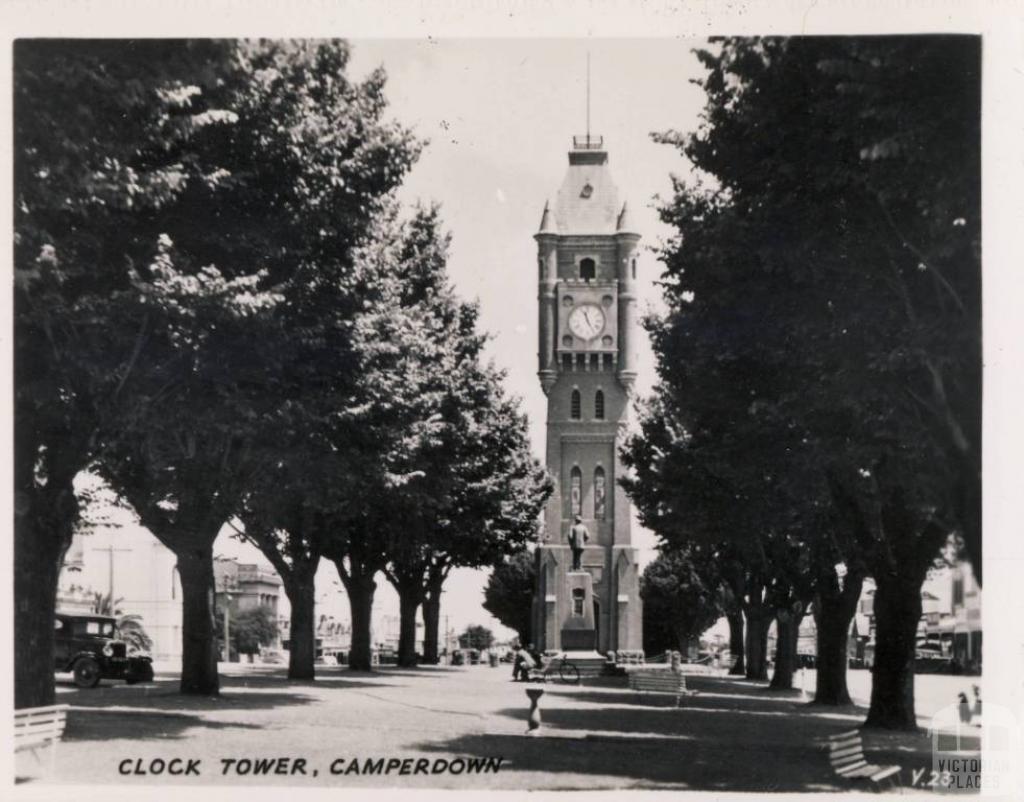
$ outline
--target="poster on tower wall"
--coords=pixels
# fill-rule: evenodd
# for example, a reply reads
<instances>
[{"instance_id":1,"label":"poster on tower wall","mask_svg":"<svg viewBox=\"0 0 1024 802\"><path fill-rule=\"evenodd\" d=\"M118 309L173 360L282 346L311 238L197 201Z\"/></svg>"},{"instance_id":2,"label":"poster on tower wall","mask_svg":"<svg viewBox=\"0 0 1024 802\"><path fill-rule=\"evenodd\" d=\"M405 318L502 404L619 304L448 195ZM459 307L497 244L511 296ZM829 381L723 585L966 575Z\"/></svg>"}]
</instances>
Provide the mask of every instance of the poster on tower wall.
<instances>
[{"instance_id":1,"label":"poster on tower wall","mask_svg":"<svg viewBox=\"0 0 1024 802\"><path fill-rule=\"evenodd\" d=\"M312 4L140 3L128 8L48 0L3 9L11 256L9 383L11 596L0 618L9 628L13 745L0 759L14 799L174 798L182 792L215 799L538 791L550 794L673 791L695 799L768 794L838 796L865 790L1015 799L1024 789L1015 758L1024 743L1018 596L1007 581L1022 560L1006 502L1020 437L1012 402L1020 344L1009 307L1019 294L1009 236L1020 216L1020 112L1011 101L1024 26L1004 5L842 2L713 10L666 3L383 3Z\"/></svg>"}]
</instances>

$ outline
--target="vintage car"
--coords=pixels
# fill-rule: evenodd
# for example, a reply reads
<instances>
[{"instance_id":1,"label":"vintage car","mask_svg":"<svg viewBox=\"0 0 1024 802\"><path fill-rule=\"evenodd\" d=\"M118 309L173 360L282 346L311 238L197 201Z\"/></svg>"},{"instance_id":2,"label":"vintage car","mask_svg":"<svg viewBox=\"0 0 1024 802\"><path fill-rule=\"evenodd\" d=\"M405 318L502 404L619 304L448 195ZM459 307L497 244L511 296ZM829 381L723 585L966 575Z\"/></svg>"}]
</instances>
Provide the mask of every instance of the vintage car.
<instances>
[{"instance_id":1,"label":"vintage car","mask_svg":"<svg viewBox=\"0 0 1024 802\"><path fill-rule=\"evenodd\" d=\"M928 643L920 643L915 651L914 673L949 674L960 673L960 668L958 664L951 656L944 654L940 645Z\"/></svg>"},{"instance_id":2,"label":"vintage car","mask_svg":"<svg viewBox=\"0 0 1024 802\"><path fill-rule=\"evenodd\" d=\"M72 672L75 684L81 688L93 688L103 679L123 679L129 684L152 681L154 675L151 658L144 655L129 655L127 644L119 638L115 618L96 615L57 613L55 617L55 670L59 672Z\"/></svg>"}]
</instances>

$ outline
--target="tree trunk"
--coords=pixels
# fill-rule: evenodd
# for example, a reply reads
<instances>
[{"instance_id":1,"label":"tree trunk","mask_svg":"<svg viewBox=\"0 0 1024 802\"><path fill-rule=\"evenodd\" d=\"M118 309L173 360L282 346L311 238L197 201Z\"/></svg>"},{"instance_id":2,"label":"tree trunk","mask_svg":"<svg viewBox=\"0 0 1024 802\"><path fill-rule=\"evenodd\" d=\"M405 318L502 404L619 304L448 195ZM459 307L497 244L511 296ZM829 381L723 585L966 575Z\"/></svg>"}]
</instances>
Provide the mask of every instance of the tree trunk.
<instances>
[{"instance_id":1,"label":"tree trunk","mask_svg":"<svg viewBox=\"0 0 1024 802\"><path fill-rule=\"evenodd\" d=\"M14 656L15 708L28 708L55 704L54 671L55 662L54 643L54 619L57 589L62 561L70 542L74 516L64 523L51 510L39 515L28 514L15 518L14 559ZM73 488L69 484L66 493L74 503ZM35 493L34 506L45 500Z\"/></svg>"},{"instance_id":2,"label":"tree trunk","mask_svg":"<svg viewBox=\"0 0 1024 802\"><path fill-rule=\"evenodd\" d=\"M440 602L439 595L429 594L423 603L424 630L423 663L431 665L439 664L439 634Z\"/></svg>"},{"instance_id":3,"label":"tree trunk","mask_svg":"<svg viewBox=\"0 0 1024 802\"><path fill-rule=\"evenodd\" d=\"M347 573L339 566L339 574L346 589L350 605L352 630L349 663L349 670L368 671L372 670L372 611L374 594L377 586L372 573L357 571Z\"/></svg>"},{"instance_id":4,"label":"tree trunk","mask_svg":"<svg viewBox=\"0 0 1024 802\"><path fill-rule=\"evenodd\" d=\"M768 630L771 620L767 606L760 605L745 605L744 611L746 622L745 655L746 663L746 678L757 680L768 680L767 657L767 640Z\"/></svg>"},{"instance_id":5,"label":"tree trunk","mask_svg":"<svg viewBox=\"0 0 1024 802\"><path fill-rule=\"evenodd\" d=\"M821 593L815 602L814 609L817 634L816 685L814 704L837 706L851 704L847 683L848 654L847 647L849 628L863 587L863 578L847 575L840 593Z\"/></svg>"},{"instance_id":6,"label":"tree trunk","mask_svg":"<svg viewBox=\"0 0 1024 802\"><path fill-rule=\"evenodd\" d=\"M70 545L79 510L73 483L79 467L86 462L88 451L79 431L77 440L74 432L58 432L55 437L63 447L58 451L54 442L45 450L37 438L40 422L22 413L32 406L17 397L14 433L14 540L13 544L14 642L14 706L19 709L52 705L55 701L54 672L54 619L57 589L64 557ZM44 485L37 480L37 460L41 460L47 479Z\"/></svg>"},{"instance_id":7,"label":"tree trunk","mask_svg":"<svg viewBox=\"0 0 1024 802\"><path fill-rule=\"evenodd\" d=\"M730 656L733 661L729 671L729 675L745 675L744 646L744 620L742 610L726 613L730 633L729 640Z\"/></svg>"},{"instance_id":8,"label":"tree trunk","mask_svg":"<svg viewBox=\"0 0 1024 802\"><path fill-rule=\"evenodd\" d=\"M897 572L876 575L876 592L874 598L875 632L876 645L872 675L872 688L870 706L865 726L912 731L917 729L914 701L914 664L917 628L922 612L920 592L923 579Z\"/></svg>"},{"instance_id":9,"label":"tree trunk","mask_svg":"<svg viewBox=\"0 0 1024 802\"><path fill-rule=\"evenodd\" d=\"M400 625L398 655L398 665L402 667L413 667L417 664L416 653L416 619L422 596L421 588L418 583L416 587L407 586L399 591L400 617Z\"/></svg>"},{"instance_id":10,"label":"tree trunk","mask_svg":"<svg viewBox=\"0 0 1024 802\"><path fill-rule=\"evenodd\" d=\"M214 579L211 537L206 545L191 545L175 549L183 596L182 644L183 648L180 690L184 694L219 695L219 679L217 665L216 633L214 619Z\"/></svg>"},{"instance_id":11,"label":"tree trunk","mask_svg":"<svg viewBox=\"0 0 1024 802\"><path fill-rule=\"evenodd\" d=\"M288 678L295 680L315 679L316 638L315 633L315 585L312 576L298 576L298 570L285 585L291 609L290 618L290 639Z\"/></svg>"},{"instance_id":12,"label":"tree trunk","mask_svg":"<svg viewBox=\"0 0 1024 802\"><path fill-rule=\"evenodd\" d=\"M777 690L792 690L797 660L797 641L799 626L802 616L798 616L787 610L777 614L775 619L777 630L774 669L769 688Z\"/></svg>"}]
</instances>

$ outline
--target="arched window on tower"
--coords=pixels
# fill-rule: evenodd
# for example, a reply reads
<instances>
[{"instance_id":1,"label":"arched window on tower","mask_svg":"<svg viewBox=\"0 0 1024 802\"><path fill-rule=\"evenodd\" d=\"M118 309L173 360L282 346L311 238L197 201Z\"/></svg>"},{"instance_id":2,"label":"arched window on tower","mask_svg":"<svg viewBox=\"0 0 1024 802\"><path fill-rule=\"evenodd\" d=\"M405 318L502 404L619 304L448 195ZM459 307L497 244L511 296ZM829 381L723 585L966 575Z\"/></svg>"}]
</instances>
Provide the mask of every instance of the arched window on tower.
<instances>
[{"instance_id":1,"label":"arched window on tower","mask_svg":"<svg viewBox=\"0 0 1024 802\"><path fill-rule=\"evenodd\" d=\"M579 267L580 279L587 280L593 280L596 276L596 265L594 259L590 258L585 258L580 261Z\"/></svg>"},{"instance_id":2,"label":"arched window on tower","mask_svg":"<svg viewBox=\"0 0 1024 802\"><path fill-rule=\"evenodd\" d=\"M574 466L571 471L570 476L570 514L573 516L582 515L582 474L579 466Z\"/></svg>"},{"instance_id":3,"label":"arched window on tower","mask_svg":"<svg viewBox=\"0 0 1024 802\"><path fill-rule=\"evenodd\" d=\"M636 258L633 258L632 261L631 267L632 275L632 279L636 279L636 269L637 265L636 262L637 262Z\"/></svg>"},{"instance_id":4,"label":"arched window on tower","mask_svg":"<svg viewBox=\"0 0 1024 802\"><path fill-rule=\"evenodd\" d=\"M574 389L571 394L570 407L570 415L573 420L579 420L581 417L581 396L578 390Z\"/></svg>"},{"instance_id":5,"label":"arched window on tower","mask_svg":"<svg viewBox=\"0 0 1024 802\"><path fill-rule=\"evenodd\" d=\"M604 520L606 513L606 486L605 473L602 467L598 466L595 470L594 475L594 518L598 520Z\"/></svg>"},{"instance_id":6,"label":"arched window on tower","mask_svg":"<svg viewBox=\"0 0 1024 802\"><path fill-rule=\"evenodd\" d=\"M605 417L605 400L603 391L599 389L595 392L594 413L595 420L603 420Z\"/></svg>"}]
</instances>

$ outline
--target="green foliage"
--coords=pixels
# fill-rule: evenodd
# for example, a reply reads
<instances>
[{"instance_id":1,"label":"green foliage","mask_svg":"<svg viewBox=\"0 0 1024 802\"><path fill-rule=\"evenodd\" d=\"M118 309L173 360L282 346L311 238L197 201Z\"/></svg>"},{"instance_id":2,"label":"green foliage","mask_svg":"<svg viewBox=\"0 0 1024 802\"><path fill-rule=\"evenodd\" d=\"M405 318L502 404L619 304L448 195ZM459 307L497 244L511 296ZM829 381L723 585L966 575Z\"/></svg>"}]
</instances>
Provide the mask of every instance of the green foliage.
<instances>
[{"instance_id":1,"label":"green foliage","mask_svg":"<svg viewBox=\"0 0 1024 802\"><path fill-rule=\"evenodd\" d=\"M870 723L913 727L913 643L902 634L916 626L924 575L951 534L962 537L975 568L980 565L981 334L980 277L980 40L975 37L909 37L728 39L700 52L707 100L701 130L685 136L671 131L655 138L679 149L695 170L691 181L678 180L661 216L676 232L662 251L667 315L647 321L657 355L660 384L640 415L640 434L628 443L624 459L636 474L627 485L644 521L669 542L726 543L737 549L763 600L799 597L805 580L834 589L838 562L857 575L872 574L878 584L879 629ZM793 576L787 553L802 553L807 563ZM754 602L747 582L745 610Z\"/></svg>"},{"instance_id":2,"label":"green foliage","mask_svg":"<svg viewBox=\"0 0 1024 802\"><path fill-rule=\"evenodd\" d=\"M330 335L333 357L326 361L339 383L352 374L351 313L363 303L355 257L419 150L406 129L384 119L383 72L376 71L360 84L345 77L349 49L343 42L243 42L150 40L144 42L24 41L16 54L16 364L19 549L56 514L65 532L78 514L73 500L42 498L69 489L71 478L92 461L166 546L205 556L221 525L239 509L246 490L275 463L276 438L288 429L313 384L306 371ZM213 661L187 653L182 687ZM215 685L207 680L194 686L205 693ZM59 556L61 542L43 545ZM205 638L185 638L187 650Z\"/></svg>"},{"instance_id":3,"label":"green foliage","mask_svg":"<svg viewBox=\"0 0 1024 802\"><path fill-rule=\"evenodd\" d=\"M110 594L106 594L99 592L93 592L93 599L92 612L97 615L114 616L121 615L122 611L120 606L124 600L121 596L112 601Z\"/></svg>"},{"instance_id":4,"label":"green foliage","mask_svg":"<svg viewBox=\"0 0 1024 802\"><path fill-rule=\"evenodd\" d=\"M495 566L484 590L484 607L504 625L517 632L521 644L531 643L531 618L533 597L536 581L536 565L534 555L531 551L523 550L513 555Z\"/></svg>"},{"instance_id":5,"label":"green foliage","mask_svg":"<svg viewBox=\"0 0 1024 802\"><path fill-rule=\"evenodd\" d=\"M943 532L961 531L975 555L979 547L980 357L978 41L964 37L727 40L698 55L707 68L705 126L694 135L664 134L657 138L681 149L701 179L676 181L674 197L661 214L679 233L662 252L668 316L649 320L662 382L641 416L641 435L629 444L627 460L637 473L629 488L646 523L667 537L741 541L757 554L766 534L823 544L823 566L843 558L871 560L876 570L900 560L929 565ZM837 484L868 516L898 486L916 523L879 550L880 532L851 531L847 509L835 521Z\"/></svg>"},{"instance_id":6,"label":"green foliage","mask_svg":"<svg viewBox=\"0 0 1024 802\"><path fill-rule=\"evenodd\" d=\"M119 636L127 645L129 654L144 653L151 653L154 642L144 626L142 616L131 614L120 616L117 621L117 625Z\"/></svg>"},{"instance_id":7,"label":"green foliage","mask_svg":"<svg viewBox=\"0 0 1024 802\"><path fill-rule=\"evenodd\" d=\"M479 650L488 649L494 644L494 635L490 629L481 625L470 625L465 630L458 638L460 648L473 648Z\"/></svg>"},{"instance_id":8,"label":"green foliage","mask_svg":"<svg viewBox=\"0 0 1024 802\"><path fill-rule=\"evenodd\" d=\"M261 647L273 645L278 637L278 624L272 610L265 606L258 606L241 611L231 619L230 630L233 648L240 654L256 654L260 652Z\"/></svg>"},{"instance_id":9,"label":"green foliage","mask_svg":"<svg viewBox=\"0 0 1024 802\"><path fill-rule=\"evenodd\" d=\"M644 651L650 654L671 650L685 651L690 640L703 634L724 612L720 594L717 555L709 550L694 546L682 549L662 550L657 558L646 567L641 579L641 594L644 605Z\"/></svg>"},{"instance_id":10,"label":"green foliage","mask_svg":"<svg viewBox=\"0 0 1024 802\"><path fill-rule=\"evenodd\" d=\"M333 524L323 546L348 584L357 573L368 577L383 569L405 599L421 602L430 587L437 591L453 566L485 565L520 547L535 535L538 515L550 490L549 478L531 454L526 423L516 401L504 394L504 375L482 361L483 336L476 329L478 309L455 296L446 272L448 239L441 231L437 208L418 208L407 221L393 216L367 251L365 265L373 273L377 295L355 315L353 327L358 380L327 432L334 450L325 457L341 469L323 474L331 478L322 509ZM303 470L312 471L318 463L305 462Z\"/></svg>"}]
</instances>

